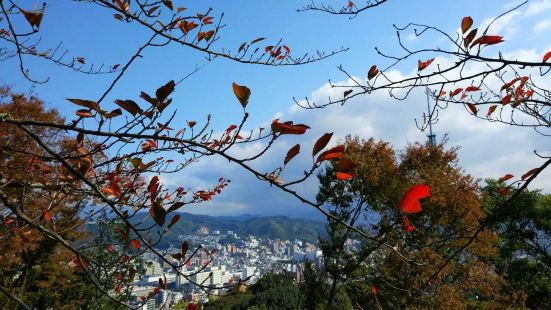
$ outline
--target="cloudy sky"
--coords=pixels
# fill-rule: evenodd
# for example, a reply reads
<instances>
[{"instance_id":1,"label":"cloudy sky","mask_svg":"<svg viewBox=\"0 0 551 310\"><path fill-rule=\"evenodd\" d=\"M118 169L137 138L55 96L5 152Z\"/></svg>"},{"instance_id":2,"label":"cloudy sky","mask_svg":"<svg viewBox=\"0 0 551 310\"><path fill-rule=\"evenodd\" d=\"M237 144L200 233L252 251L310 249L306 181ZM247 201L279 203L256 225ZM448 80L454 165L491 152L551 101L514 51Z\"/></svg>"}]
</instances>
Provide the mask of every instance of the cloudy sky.
<instances>
[{"instance_id":1,"label":"cloudy sky","mask_svg":"<svg viewBox=\"0 0 551 310\"><path fill-rule=\"evenodd\" d=\"M392 24L402 25L412 22L434 25L450 33L457 32L462 16L472 16L478 25L487 25L489 20L522 1L484 0L404 1L394 0L354 18L328 15L317 12L296 12L297 8L309 1L257 1L234 0L230 1L202 1L193 11L213 6L215 14L224 13L225 28L217 47L236 49L242 42L267 36L266 45L281 38L295 56L308 52L336 50L344 46L350 50L323 61L303 66L283 68L238 64L220 59L208 62L202 54L174 45L148 50L117 86L110 97L110 101L121 98L137 100L140 90L151 92L171 79L177 80L188 74L196 65L205 67L177 87L172 108L179 109L173 126L185 126L185 120L202 120L211 112L217 131L241 120L241 108L230 90L233 81L253 89L247 110L251 115L247 128L267 127L274 118L308 124L312 129L305 136L281 139L269 152L253 165L260 170L269 171L279 165L288 149L296 143L302 143L304 151L289 166L284 178L299 177L312 161L308 153L315 140L324 132L334 132L333 144L348 134L390 141L399 150L409 143L426 140L426 133L420 132L414 121L426 110L426 100L423 92L414 92L405 101L395 101L382 92L355 98L343 106L334 106L321 110L303 110L294 105L292 98L306 98L323 104L330 97L342 97L342 91L330 87L328 80L338 83L346 83L346 77L336 69L340 64L352 75L363 81L372 64L382 67L386 61L376 54L374 47L393 54L400 54ZM462 106L451 106L440 113L440 119L435 128L438 140L447 134L450 146L459 146L460 165L475 178L497 178L507 173L519 176L543 162L532 151L549 154L551 150L550 140L530 130L487 122L471 117ZM128 59L147 37L139 26L114 20L111 13L92 4L50 0L41 30L42 44L45 50L61 41L71 57L83 56L90 63L118 64ZM160 177L166 185L207 186L223 176L232 180L231 186L211 203L187 210L199 213L222 215L238 214L312 216L313 212L288 195L259 182L248 173L219 158L197 163L181 174ZM85 76L41 62L32 61L32 75L37 79L50 77L50 81L42 85L31 85L21 77L16 61L7 61L1 64L0 81L14 86L18 91L32 91L69 118L73 117L75 108L62 99L72 97L88 99L98 98L112 77L106 76ZM490 33L504 36L506 42L483 51L488 55L495 55L500 51L511 58L539 61L544 53L551 50L551 0L530 0L526 5L492 25ZM404 39L412 47L447 45L433 36L426 39L408 32ZM551 193L551 174L547 170L531 186ZM412 61L395 68L394 77L407 76L415 73L416 63ZM315 197L317 185L314 179L296 188L307 197ZM262 147L259 143L234 150L239 155L252 153ZM442 64L449 63L449 59L441 58L434 61ZM551 87L549 75L540 81ZM35 1L20 1L31 8ZM177 4L189 5L187 1L173 0Z\"/></svg>"}]
</instances>

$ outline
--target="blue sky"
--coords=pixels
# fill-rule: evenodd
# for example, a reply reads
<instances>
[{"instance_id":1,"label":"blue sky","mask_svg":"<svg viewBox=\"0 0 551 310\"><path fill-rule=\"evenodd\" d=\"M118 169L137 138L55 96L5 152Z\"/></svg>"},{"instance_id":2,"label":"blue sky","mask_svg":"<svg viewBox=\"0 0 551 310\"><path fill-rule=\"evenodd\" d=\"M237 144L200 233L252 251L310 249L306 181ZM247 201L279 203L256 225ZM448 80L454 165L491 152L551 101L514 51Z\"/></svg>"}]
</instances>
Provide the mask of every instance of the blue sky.
<instances>
[{"instance_id":1,"label":"blue sky","mask_svg":"<svg viewBox=\"0 0 551 310\"><path fill-rule=\"evenodd\" d=\"M424 97L416 94L405 102L393 102L381 94L355 99L346 106L319 111L301 111L293 108L292 97L324 99L333 91L326 86L328 79L338 82L346 79L335 67L342 65L355 75L364 77L372 64L385 62L373 52L376 45L390 54L399 52L392 24L401 25L412 22L434 25L449 32L457 30L462 16L471 15L477 24L501 13L517 1L490 0L406 1L393 0L352 19L315 12L295 12L309 1L173 1L175 5L187 5L192 13L212 6L215 16L223 12L226 26L216 47L236 50L242 42L267 36L264 46L281 38L295 56L308 52L338 50L342 45L350 50L314 64L292 67L273 67L240 64L220 58L208 63L204 54L175 45L147 50L116 87L106 101L108 108L114 99L137 99L140 91L151 92L171 79L177 80L188 74L197 65L207 65L177 88L171 108L178 108L178 113L174 125L184 126L186 120L202 120L209 113L213 114L215 129L222 130L241 118L241 109L230 89L233 81L253 89L247 112L251 113L250 128L267 125L274 117L303 121L313 127L312 133L304 137L287 139L274 148L267 158L254 165L267 171L279 162L289 147L299 142L312 143L321 133L334 131L337 139L348 133L391 141L397 148L425 138L415 127L413 119L424 111ZM71 57L85 56L87 63L112 65L125 62L148 37L140 26L115 20L111 12L93 4L62 0L50 0L40 29L43 51L62 41ZM520 175L540 162L531 154L532 150L550 151L549 141L529 130L514 130L461 116L465 111L443 111L443 118L436 128L440 138L446 132L450 137L450 145L460 145L460 163L476 178L497 177L510 172ZM311 211L292 198L265 185L236 168L214 159L208 162L201 162L185 173L161 178L169 185L201 186L214 182L221 173L232 180L232 185L212 203L188 211L211 214L281 214L297 216L310 215ZM76 108L62 98L97 99L113 76L105 75L83 75L37 60L28 60L35 79L51 78L47 84L32 85L22 77L15 59L2 63L0 81L14 86L19 91L32 91L71 119ZM497 48L488 50L489 55L500 50L519 57L536 58L551 49L551 0L532 0L518 12L494 26L497 34L504 35L506 42ZM311 158L299 156L289 172L290 176L299 175ZM308 196L315 196L316 184L314 179L298 188ZM550 174L546 173L534 185L551 192ZM404 39L412 46L417 47L435 43L410 37ZM416 63L407 63L397 68L404 76L414 70ZM32 8L36 1L18 1L24 8Z\"/></svg>"}]
</instances>

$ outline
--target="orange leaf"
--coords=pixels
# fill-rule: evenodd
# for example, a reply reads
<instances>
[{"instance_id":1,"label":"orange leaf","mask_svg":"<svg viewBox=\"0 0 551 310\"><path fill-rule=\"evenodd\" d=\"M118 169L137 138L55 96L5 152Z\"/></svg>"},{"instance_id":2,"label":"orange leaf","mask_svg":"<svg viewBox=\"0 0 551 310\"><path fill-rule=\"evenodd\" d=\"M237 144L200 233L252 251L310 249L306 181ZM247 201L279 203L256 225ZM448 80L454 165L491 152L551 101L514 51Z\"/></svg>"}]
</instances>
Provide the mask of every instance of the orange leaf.
<instances>
[{"instance_id":1,"label":"orange leaf","mask_svg":"<svg viewBox=\"0 0 551 310\"><path fill-rule=\"evenodd\" d=\"M52 220L52 216L50 212L47 210L43 213L43 217L46 222L50 222Z\"/></svg>"},{"instance_id":2,"label":"orange leaf","mask_svg":"<svg viewBox=\"0 0 551 310\"><path fill-rule=\"evenodd\" d=\"M205 24L212 24L212 19L214 18L210 16L206 16L208 17L203 18L202 23Z\"/></svg>"},{"instance_id":3,"label":"orange leaf","mask_svg":"<svg viewBox=\"0 0 551 310\"><path fill-rule=\"evenodd\" d=\"M354 174L341 172L336 172L336 176L337 180L348 180L354 177Z\"/></svg>"},{"instance_id":4,"label":"orange leaf","mask_svg":"<svg viewBox=\"0 0 551 310\"><path fill-rule=\"evenodd\" d=\"M529 171L522 175L521 179L524 180L528 179L531 176L535 173L539 171L541 169L539 168L534 168L530 170Z\"/></svg>"},{"instance_id":5,"label":"orange leaf","mask_svg":"<svg viewBox=\"0 0 551 310\"><path fill-rule=\"evenodd\" d=\"M284 165L285 165L291 160L298 154L299 154L300 150L300 144L297 144L294 146L288 151L286 156L284 160Z\"/></svg>"},{"instance_id":6,"label":"orange leaf","mask_svg":"<svg viewBox=\"0 0 551 310\"><path fill-rule=\"evenodd\" d=\"M137 250L140 250L141 246L141 244L139 240L135 239L134 239L130 241L131 245Z\"/></svg>"},{"instance_id":7,"label":"orange leaf","mask_svg":"<svg viewBox=\"0 0 551 310\"><path fill-rule=\"evenodd\" d=\"M318 153L324 148L326 147L332 137L333 133L326 133L320 137L315 143L312 152L312 156L314 156Z\"/></svg>"},{"instance_id":8,"label":"orange leaf","mask_svg":"<svg viewBox=\"0 0 551 310\"><path fill-rule=\"evenodd\" d=\"M234 93L236 97L244 109L247 106L249 98L251 94L251 90L248 87L239 85L234 82L232 84L232 88Z\"/></svg>"},{"instance_id":9,"label":"orange leaf","mask_svg":"<svg viewBox=\"0 0 551 310\"><path fill-rule=\"evenodd\" d=\"M504 182L514 177L512 174L507 174L498 179L498 182Z\"/></svg>"},{"instance_id":10,"label":"orange leaf","mask_svg":"<svg viewBox=\"0 0 551 310\"><path fill-rule=\"evenodd\" d=\"M462 18L461 26L462 32L463 34L467 32L469 30L473 23L473 19L469 16Z\"/></svg>"},{"instance_id":11,"label":"orange leaf","mask_svg":"<svg viewBox=\"0 0 551 310\"><path fill-rule=\"evenodd\" d=\"M326 160L335 159L339 159L343 157L344 155L345 146L343 145L339 145L335 147L324 152L320 154L316 162L321 162Z\"/></svg>"},{"instance_id":12,"label":"orange leaf","mask_svg":"<svg viewBox=\"0 0 551 310\"><path fill-rule=\"evenodd\" d=\"M423 184L417 184L419 185L412 186L404 195L401 200L400 205L402 212L407 213L416 213L421 211L421 207L420 200L425 198L430 197L430 186Z\"/></svg>"},{"instance_id":13,"label":"orange leaf","mask_svg":"<svg viewBox=\"0 0 551 310\"><path fill-rule=\"evenodd\" d=\"M424 61L418 60L418 71L421 71L428 67L434 60L434 58L427 60L423 62Z\"/></svg>"},{"instance_id":14,"label":"orange leaf","mask_svg":"<svg viewBox=\"0 0 551 310\"><path fill-rule=\"evenodd\" d=\"M213 31L215 30L210 30L206 32L205 35L205 40L208 41L211 39L215 32Z\"/></svg>"},{"instance_id":15,"label":"orange leaf","mask_svg":"<svg viewBox=\"0 0 551 310\"><path fill-rule=\"evenodd\" d=\"M376 286L373 284L371 286L371 291L373 295L377 295L378 290Z\"/></svg>"},{"instance_id":16,"label":"orange leaf","mask_svg":"<svg viewBox=\"0 0 551 310\"><path fill-rule=\"evenodd\" d=\"M197 37L197 42L199 42L205 38L205 33L203 32L198 32Z\"/></svg>"}]
</instances>

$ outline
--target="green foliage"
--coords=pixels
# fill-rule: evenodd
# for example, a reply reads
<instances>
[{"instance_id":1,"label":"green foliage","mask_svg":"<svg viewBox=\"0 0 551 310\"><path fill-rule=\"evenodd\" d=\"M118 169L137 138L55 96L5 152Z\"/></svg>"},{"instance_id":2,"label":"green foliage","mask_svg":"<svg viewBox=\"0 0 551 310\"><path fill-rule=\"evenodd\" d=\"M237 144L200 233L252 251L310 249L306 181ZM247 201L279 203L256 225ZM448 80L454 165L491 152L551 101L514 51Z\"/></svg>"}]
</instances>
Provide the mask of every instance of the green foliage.
<instances>
[{"instance_id":1,"label":"green foliage","mask_svg":"<svg viewBox=\"0 0 551 310\"><path fill-rule=\"evenodd\" d=\"M202 215L196 215L188 213L180 213L181 218L169 231L163 238L158 248L165 248L171 245L175 246L179 246L181 242L178 237L179 235L194 234L202 227L208 227L211 231L215 230L219 230L224 233L229 230L233 231L241 236L254 235L258 237L287 240L292 240L296 238L311 243L315 242L320 234L325 235L324 223L316 221L303 219L292 219L284 216L262 217L255 217L242 219L234 218L214 217ZM136 221L143 219L136 216Z\"/></svg>"},{"instance_id":2,"label":"green foliage","mask_svg":"<svg viewBox=\"0 0 551 310\"><path fill-rule=\"evenodd\" d=\"M551 195L545 195L538 191L530 191L526 190L521 193L505 207L504 211L493 217L492 225L498 234L497 242L500 254L494 261L499 271L507 275L508 280L514 288L527 293L527 305L534 309L551 309ZM494 180L487 180L487 185L483 188L484 198L484 208L490 214L494 214L497 206L502 205L505 198L498 194L498 189L504 185Z\"/></svg>"},{"instance_id":3,"label":"green foliage","mask_svg":"<svg viewBox=\"0 0 551 310\"><path fill-rule=\"evenodd\" d=\"M326 203L325 208L338 218L374 237L373 239L364 238L351 231L344 225L330 221L327 226L328 236L320 241L324 257L324 266L319 270L312 270L306 278L304 293L311 306L315 301L327 307L338 305L336 293L340 290L346 292L352 303L366 309L378 308L397 309L407 303L409 308L420 309L444 308L448 309L471 308L489 309L514 308L523 309L523 294L509 284L505 274L499 272L492 263L498 251L496 247L496 234L489 229L483 230L467 249L463 249L448 262L447 258L460 249L480 226L480 220L486 217L488 209L481 206L481 191L476 181L459 166L455 148L446 148L444 143L435 145L418 143L409 145L401 152L394 151L388 142L347 137L345 157L355 163L355 177L347 181L335 180L335 169L340 161L333 161L318 177L320 181L318 200ZM414 230L405 230L405 216L399 207L402 196L415 184L425 184L431 187L431 196L423 200L421 212L406 215ZM352 251L344 246L347 239L363 240L360 246ZM404 256L416 263L411 263L384 245L391 245ZM330 290L324 292L323 285L330 285ZM409 299L415 294L421 298Z\"/></svg>"},{"instance_id":4,"label":"green foliage","mask_svg":"<svg viewBox=\"0 0 551 310\"><path fill-rule=\"evenodd\" d=\"M235 293L225 296L207 304L204 309L264 309L268 310L285 309L293 310L299 308L299 288L292 278L282 274L268 274L253 285L249 287L246 293Z\"/></svg>"}]
</instances>

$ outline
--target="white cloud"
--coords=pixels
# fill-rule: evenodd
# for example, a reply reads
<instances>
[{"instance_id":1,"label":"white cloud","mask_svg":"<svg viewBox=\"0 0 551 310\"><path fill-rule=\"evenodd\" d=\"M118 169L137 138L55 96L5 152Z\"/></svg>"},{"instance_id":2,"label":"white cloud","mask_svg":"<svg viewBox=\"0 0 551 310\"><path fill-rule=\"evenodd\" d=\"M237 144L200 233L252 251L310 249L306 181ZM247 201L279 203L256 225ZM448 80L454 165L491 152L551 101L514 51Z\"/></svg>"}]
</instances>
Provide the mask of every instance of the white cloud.
<instances>
[{"instance_id":1,"label":"white cloud","mask_svg":"<svg viewBox=\"0 0 551 310\"><path fill-rule=\"evenodd\" d=\"M537 22L533 29L534 31L535 32L540 32L547 31L551 30L551 19L546 19L548 20L544 20Z\"/></svg>"},{"instance_id":2,"label":"white cloud","mask_svg":"<svg viewBox=\"0 0 551 310\"><path fill-rule=\"evenodd\" d=\"M540 1L530 2L528 7L526 11L526 16L531 16L539 14L547 10L551 10L551 0L542 0Z\"/></svg>"}]
</instances>

